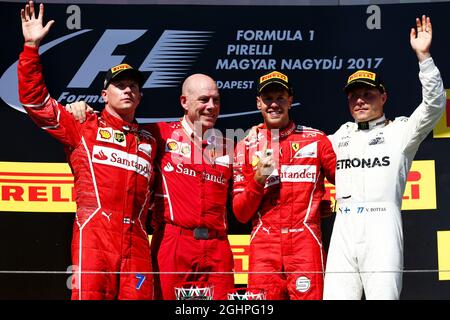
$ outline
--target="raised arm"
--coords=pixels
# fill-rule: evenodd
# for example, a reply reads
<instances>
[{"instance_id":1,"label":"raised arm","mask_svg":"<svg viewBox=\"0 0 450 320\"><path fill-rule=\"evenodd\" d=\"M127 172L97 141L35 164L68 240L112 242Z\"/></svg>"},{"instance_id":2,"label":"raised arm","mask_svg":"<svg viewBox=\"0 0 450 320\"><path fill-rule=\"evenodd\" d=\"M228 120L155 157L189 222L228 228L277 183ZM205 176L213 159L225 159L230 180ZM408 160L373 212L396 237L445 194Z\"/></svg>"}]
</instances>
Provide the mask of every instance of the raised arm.
<instances>
[{"instance_id":1,"label":"raised arm","mask_svg":"<svg viewBox=\"0 0 450 320\"><path fill-rule=\"evenodd\" d=\"M411 156L415 154L420 144L426 137L434 127L441 117L445 110L446 100L446 93L440 73L433 60L430 53L430 48L432 40L432 27L430 18L422 14L422 18L416 18L416 29L412 28L410 32L410 43L417 56L419 63L419 77L422 87L422 100L420 104L414 111L407 121L407 129L404 138L404 145L403 152Z\"/></svg>"},{"instance_id":2,"label":"raised arm","mask_svg":"<svg viewBox=\"0 0 450 320\"><path fill-rule=\"evenodd\" d=\"M41 3L37 19L35 15L34 5L31 0L21 11L21 17L22 29L25 42L23 50L19 56L18 71L19 99L25 110L36 124L67 146L75 147L81 142L81 129L79 124L73 118L56 100L51 97L45 84L38 48L40 43L48 32L54 21L49 21L43 28L44 7Z\"/></svg>"}]
</instances>

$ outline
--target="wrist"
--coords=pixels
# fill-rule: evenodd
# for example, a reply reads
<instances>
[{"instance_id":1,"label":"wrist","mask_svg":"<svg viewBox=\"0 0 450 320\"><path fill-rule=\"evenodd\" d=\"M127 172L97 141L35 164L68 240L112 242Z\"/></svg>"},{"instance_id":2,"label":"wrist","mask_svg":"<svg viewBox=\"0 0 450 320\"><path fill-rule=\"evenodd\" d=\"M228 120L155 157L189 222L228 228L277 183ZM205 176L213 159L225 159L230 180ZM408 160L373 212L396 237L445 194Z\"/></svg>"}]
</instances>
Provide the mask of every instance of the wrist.
<instances>
[{"instance_id":1,"label":"wrist","mask_svg":"<svg viewBox=\"0 0 450 320\"><path fill-rule=\"evenodd\" d=\"M37 48L39 46L39 42L31 41L25 41L25 43L24 43L26 46L33 47Z\"/></svg>"},{"instance_id":2,"label":"wrist","mask_svg":"<svg viewBox=\"0 0 450 320\"><path fill-rule=\"evenodd\" d=\"M262 175L257 172L256 172L254 176L254 180L260 185L264 186L265 184L266 179L267 177Z\"/></svg>"},{"instance_id":3,"label":"wrist","mask_svg":"<svg viewBox=\"0 0 450 320\"><path fill-rule=\"evenodd\" d=\"M417 53L417 57L419 62L420 63L429 58L430 56L431 58L431 54L428 52L424 53Z\"/></svg>"}]
</instances>

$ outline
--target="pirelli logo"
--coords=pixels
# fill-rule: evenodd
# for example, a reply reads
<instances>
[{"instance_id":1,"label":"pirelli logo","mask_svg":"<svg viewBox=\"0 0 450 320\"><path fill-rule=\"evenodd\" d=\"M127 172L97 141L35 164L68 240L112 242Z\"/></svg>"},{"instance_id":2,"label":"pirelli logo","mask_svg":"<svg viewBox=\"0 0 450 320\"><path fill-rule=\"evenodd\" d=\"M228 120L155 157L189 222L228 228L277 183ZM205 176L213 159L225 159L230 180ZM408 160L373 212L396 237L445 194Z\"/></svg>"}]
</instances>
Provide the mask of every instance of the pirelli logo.
<instances>
[{"instance_id":1,"label":"pirelli logo","mask_svg":"<svg viewBox=\"0 0 450 320\"><path fill-rule=\"evenodd\" d=\"M438 258L439 280L442 281L446 281L450 280L450 231L446 230L444 231L437 231L437 238Z\"/></svg>"},{"instance_id":2,"label":"pirelli logo","mask_svg":"<svg viewBox=\"0 0 450 320\"><path fill-rule=\"evenodd\" d=\"M228 237L233 255L234 258L235 284L247 284L248 280L249 262L249 251L250 235L229 235Z\"/></svg>"},{"instance_id":3,"label":"pirelli logo","mask_svg":"<svg viewBox=\"0 0 450 320\"><path fill-rule=\"evenodd\" d=\"M408 175L405 190L403 195L402 210L419 210L436 209L436 191L435 168L435 164L434 160L416 160L418 161L413 161L412 166ZM325 185L326 189L325 199L331 200L334 205L335 197L335 187L330 183L327 180Z\"/></svg>"},{"instance_id":4,"label":"pirelli logo","mask_svg":"<svg viewBox=\"0 0 450 320\"><path fill-rule=\"evenodd\" d=\"M433 130L433 137L436 138L450 138L450 89L447 89L446 92L447 98L446 103L446 107L443 115Z\"/></svg>"},{"instance_id":5,"label":"pirelli logo","mask_svg":"<svg viewBox=\"0 0 450 320\"><path fill-rule=\"evenodd\" d=\"M13 162L0 162L0 188L1 192L0 205L0 211L15 212L76 212L75 197L73 183L74 179L69 166L65 163L35 163Z\"/></svg>"},{"instance_id":6,"label":"pirelli logo","mask_svg":"<svg viewBox=\"0 0 450 320\"><path fill-rule=\"evenodd\" d=\"M286 82L288 82L288 77L284 74L280 72L274 71L265 76L260 77L260 83L261 83L268 80L273 78L280 79Z\"/></svg>"},{"instance_id":7,"label":"pirelli logo","mask_svg":"<svg viewBox=\"0 0 450 320\"><path fill-rule=\"evenodd\" d=\"M127 64L121 64L117 66L116 66L112 68L111 67L111 72L114 73L120 70L126 70L131 68L131 66Z\"/></svg>"},{"instance_id":8,"label":"pirelli logo","mask_svg":"<svg viewBox=\"0 0 450 320\"><path fill-rule=\"evenodd\" d=\"M349 77L347 83L349 83L355 79L366 79L375 80L375 73L368 71L362 70L354 73Z\"/></svg>"}]
</instances>

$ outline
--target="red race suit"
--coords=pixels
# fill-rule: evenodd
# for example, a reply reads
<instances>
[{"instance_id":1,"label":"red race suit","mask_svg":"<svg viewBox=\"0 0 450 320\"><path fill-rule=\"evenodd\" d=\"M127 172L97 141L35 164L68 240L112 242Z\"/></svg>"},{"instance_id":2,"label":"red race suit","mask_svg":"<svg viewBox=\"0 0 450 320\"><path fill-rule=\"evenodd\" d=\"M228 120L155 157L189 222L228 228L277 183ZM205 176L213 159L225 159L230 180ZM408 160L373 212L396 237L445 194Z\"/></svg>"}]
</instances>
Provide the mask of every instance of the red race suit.
<instances>
[{"instance_id":1,"label":"red race suit","mask_svg":"<svg viewBox=\"0 0 450 320\"><path fill-rule=\"evenodd\" d=\"M233 257L227 235L227 215L226 204L232 173L232 156L226 154L225 140L214 134L205 140L198 139L183 117L182 121L152 125L152 131L158 142L158 155L156 160L155 193L155 201L152 210L152 225L154 229L152 245L153 264L156 272L161 272L155 278L155 298L175 300L175 287L183 282L198 281L209 282L213 287L214 299L226 299L227 291L234 288Z\"/></svg>"},{"instance_id":2,"label":"red race suit","mask_svg":"<svg viewBox=\"0 0 450 320\"><path fill-rule=\"evenodd\" d=\"M325 262L325 254L321 239L320 204L325 191L324 177L334 184L336 160L331 143L323 132L302 126L297 126L292 122L276 135L264 128L253 138L239 141L235 151L233 198L233 210L238 220L244 223L251 219L253 227L250 242L248 286L265 289L267 293L267 299L275 300L282 299L322 299ZM254 178L256 167L265 149L271 151L276 163L275 169L267 179L264 186L259 184Z\"/></svg>"},{"instance_id":3,"label":"red race suit","mask_svg":"<svg viewBox=\"0 0 450 320\"><path fill-rule=\"evenodd\" d=\"M72 299L153 299L153 281L149 242L146 227L147 215L150 197L150 189L153 179L153 160L156 154L156 144L149 132L141 129L137 123L127 123L103 110L99 116L97 113L88 115L86 120L82 125L60 104L50 96L44 82L38 49L25 45L19 59L18 72L20 101L31 118L36 124L61 142L64 146L69 164L74 176L77 210L73 229L72 248L72 262L75 273L72 279Z\"/></svg>"}]
</instances>

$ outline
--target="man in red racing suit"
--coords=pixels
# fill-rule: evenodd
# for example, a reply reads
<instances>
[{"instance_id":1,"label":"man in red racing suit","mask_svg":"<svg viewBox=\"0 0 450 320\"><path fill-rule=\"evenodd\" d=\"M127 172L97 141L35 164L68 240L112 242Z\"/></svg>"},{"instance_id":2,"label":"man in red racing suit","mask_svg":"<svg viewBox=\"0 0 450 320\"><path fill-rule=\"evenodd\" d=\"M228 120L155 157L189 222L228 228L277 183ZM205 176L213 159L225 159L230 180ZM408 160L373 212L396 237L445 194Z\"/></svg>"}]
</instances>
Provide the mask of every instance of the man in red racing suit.
<instances>
[{"instance_id":1,"label":"man in red racing suit","mask_svg":"<svg viewBox=\"0 0 450 320\"><path fill-rule=\"evenodd\" d=\"M22 12L22 24L25 40L24 48L19 58L18 71L20 101L31 118L36 124L57 139L64 145L68 161L74 176L77 210L73 229L72 248L72 261L75 272L72 281L72 299L153 299L153 284L149 242L146 227L147 214L150 196L150 188L153 178L153 161L156 151L156 144L149 132L140 129L135 121L127 121L111 113L115 107L112 102L114 95L127 100L119 107L132 106L127 116L134 120L134 110L140 101L140 87L144 80L139 71L126 64L109 69L102 94L106 100L106 108L99 114L88 114L86 121L82 125L54 99L50 96L44 82L38 48L40 42L47 32L42 27L42 15L35 19L32 1ZM31 30L40 36L35 39L30 37ZM125 272L118 276L117 272Z\"/></svg>"},{"instance_id":2,"label":"man in red racing suit","mask_svg":"<svg viewBox=\"0 0 450 320\"><path fill-rule=\"evenodd\" d=\"M158 154L155 161L157 173L155 177L155 201L152 210L152 225L154 229L152 240L153 265L156 272L161 272L155 276L155 299L175 299L175 287L183 282L200 281L210 283L213 287L214 299L227 299L227 291L234 288L233 257L227 235L227 215L226 204L232 173L232 158L227 152L225 141L220 133L216 134L213 127L218 116L220 108L219 92L215 81L208 76L201 74L193 74L184 81L181 98L181 104L186 113L180 121L169 123L159 123L150 127L158 143ZM228 149L234 150L232 143Z\"/></svg>"},{"instance_id":3,"label":"man in red racing suit","mask_svg":"<svg viewBox=\"0 0 450 320\"><path fill-rule=\"evenodd\" d=\"M258 95L257 104L262 113L265 124L254 137L242 140L238 143L235 153L233 197L233 210L238 220L245 223L252 217L253 227L250 242L248 287L266 289L267 299L322 299L325 264L325 254L321 239L320 212L319 208L324 192L324 177L334 184L335 168L335 156L331 143L323 132L302 126L298 126L289 119L288 111L292 103L292 90L287 76L279 72L275 71L261 77L258 86ZM262 169L269 169L260 180Z\"/></svg>"}]
</instances>

